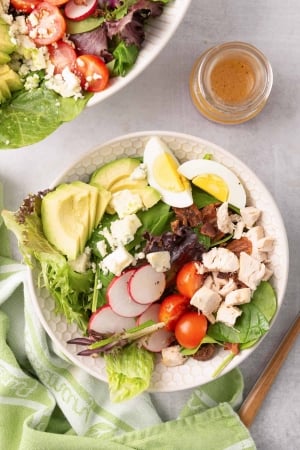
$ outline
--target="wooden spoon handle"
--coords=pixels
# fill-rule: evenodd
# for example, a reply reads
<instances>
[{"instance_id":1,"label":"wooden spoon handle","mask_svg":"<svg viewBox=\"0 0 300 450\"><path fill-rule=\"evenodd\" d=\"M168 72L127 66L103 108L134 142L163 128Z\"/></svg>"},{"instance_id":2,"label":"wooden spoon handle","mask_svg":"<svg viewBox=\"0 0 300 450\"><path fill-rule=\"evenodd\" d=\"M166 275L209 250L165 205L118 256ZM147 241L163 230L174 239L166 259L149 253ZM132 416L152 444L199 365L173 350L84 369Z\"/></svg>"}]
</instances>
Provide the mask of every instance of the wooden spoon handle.
<instances>
[{"instance_id":1,"label":"wooden spoon handle","mask_svg":"<svg viewBox=\"0 0 300 450\"><path fill-rule=\"evenodd\" d=\"M298 317L290 328L270 361L258 379L243 403L238 413L243 423L248 427L250 427L261 405L280 369L300 331L300 315Z\"/></svg>"}]
</instances>

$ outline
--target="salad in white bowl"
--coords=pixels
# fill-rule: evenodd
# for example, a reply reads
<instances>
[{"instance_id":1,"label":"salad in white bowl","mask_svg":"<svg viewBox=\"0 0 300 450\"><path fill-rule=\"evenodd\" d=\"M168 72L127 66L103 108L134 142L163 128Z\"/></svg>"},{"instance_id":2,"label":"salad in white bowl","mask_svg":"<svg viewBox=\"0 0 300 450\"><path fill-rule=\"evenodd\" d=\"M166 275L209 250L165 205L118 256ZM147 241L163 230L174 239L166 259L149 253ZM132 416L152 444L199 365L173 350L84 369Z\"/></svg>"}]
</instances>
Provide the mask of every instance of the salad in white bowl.
<instances>
[{"instance_id":1,"label":"salad in white bowl","mask_svg":"<svg viewBox=\"0 0 300 450\"><path fill-rule=\"evenodd\" d=\"M31 268L35 286L33 294L42 323L67 356L94 375L107 380L114 400L123 401L151 387L160 375L172 375L176 381L181 377L182 385L172 386L165 378L166 390L180 389L207 381L240 362L268 331L281 303L286 281L286 244L284 230L276 209L267 211L258 207L261 200L253 201L248 189L252 189L249 179L247 189L233 170L215 158L214 152L196 152L194 147L186 161L181 163L162 135L132 138L133 154L119 154L118 159L108 160L90 172L85 179L79 179L71 172L52 188L27 197L17 212L1 211L6 224L16 235L25 261ZM92 153L85 166L90 168L96 157ZM270 208L270 199L261 187L264 196L266 208ZM190 369L193 380L185 381ZM39 289L48 293L38 294Z\"/></svg>"},{"instance_id":2,"label":"salad in white bowl","mask_svg":"<svg viewBox=\"0 0 300 450\"><path fill-rule=\"evenodd\" d=\"M63 123L74 119L88 105L93 105L122 88L143 70L158 53L173 33L183 16L189 2L180 3L174 0L0 0L0 149L17 148L35 143L43 139L55 130Z\"/></svg>"}]
</instances>

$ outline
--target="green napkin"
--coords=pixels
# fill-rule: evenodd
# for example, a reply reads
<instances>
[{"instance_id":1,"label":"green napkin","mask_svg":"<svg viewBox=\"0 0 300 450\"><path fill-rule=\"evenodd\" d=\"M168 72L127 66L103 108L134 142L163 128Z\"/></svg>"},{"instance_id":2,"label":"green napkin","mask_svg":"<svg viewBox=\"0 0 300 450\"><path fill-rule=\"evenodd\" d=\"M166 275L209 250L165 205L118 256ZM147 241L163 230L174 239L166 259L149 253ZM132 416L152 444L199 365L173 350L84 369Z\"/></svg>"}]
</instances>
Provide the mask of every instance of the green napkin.
<instances>
[{"instance_id":1,"label":"green napkin","mask_svg":"<svg viewBox=\"0 0 300 450\"><path fill-rule=\"evenodd\" d=\"M241 403L243 388L243 379L239 370L235 369L222 377L201 387L196 388L177 419L172 421L162 422L151 401L151 394L145 393L129 401L121 403L111 403L107 384L94 378L69 362L53 345L40 323L32 304L27 286L25 266L10 259L7 232L0 218L0 420L0 448L14 450L51 450L108 449L112 450L133 449L189 450L193 448L201 450L223 450L256 449L255 445L248 431L234 411ZM0 190L0 210L2 209L1 188Z\"/></svg>"}]
</instances>

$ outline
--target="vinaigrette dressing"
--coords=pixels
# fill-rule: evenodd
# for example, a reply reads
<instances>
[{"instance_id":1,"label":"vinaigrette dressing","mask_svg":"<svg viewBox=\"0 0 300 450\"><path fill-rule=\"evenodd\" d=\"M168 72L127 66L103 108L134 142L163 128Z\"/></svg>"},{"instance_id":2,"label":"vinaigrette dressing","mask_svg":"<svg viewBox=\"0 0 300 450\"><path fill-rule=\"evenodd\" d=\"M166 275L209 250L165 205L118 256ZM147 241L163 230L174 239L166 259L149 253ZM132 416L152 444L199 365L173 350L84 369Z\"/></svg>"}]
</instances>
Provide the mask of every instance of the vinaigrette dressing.
<instances>
[{"instance_id":1,"label":"vinaigrette dressing","mask_svg":"<svg viewBox=\"0 0 300 450\"><path fill-rule=\"evenodd\" d=\"M235 124L244 122L256 116L263 108L266 103L272 88L273 76L271 65L264 55L256 48L249 44L241 42L231 42L208 49L195 63L190 76L190 92L192 100L197 109L207 118L213 121L225 124Z\"/></svg>"}]
</instances>

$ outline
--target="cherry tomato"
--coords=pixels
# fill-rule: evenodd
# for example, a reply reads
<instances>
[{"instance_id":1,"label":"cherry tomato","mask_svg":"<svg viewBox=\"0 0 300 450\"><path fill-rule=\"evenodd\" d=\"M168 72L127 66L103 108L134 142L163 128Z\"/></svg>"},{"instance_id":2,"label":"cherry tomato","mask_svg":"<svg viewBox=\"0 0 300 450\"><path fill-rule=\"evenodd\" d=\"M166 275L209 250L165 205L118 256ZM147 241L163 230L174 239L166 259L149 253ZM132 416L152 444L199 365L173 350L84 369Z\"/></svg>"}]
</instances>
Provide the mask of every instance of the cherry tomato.
<instances>
[{"instance_id":1,"label":"cherry tomato","mask_svg":"<svg viewBox=\"0 0 300 450\"><path fill-rule=\"evenodd\" d=\"M47 2L51 4L56 6L60 6L68 2L70 0L47 0Z\"/></svg>"},{"instance_id":2,"label":"cherry tomato","mask_svg":"<svg viewBox=\"0 0 300 450\"><path fill-rule=\"evenodd\" d=\"M73 71L77 57L75 49L71 45L61 40L57 42L48 46L49 55L51 63L55 66L54 73L57 74L62 73L63 69L67 67L72 71Z\"/></svg>"},{"instance_id":3,"label":"cherry tomato","mask_svg":"<svg viewBox=\"0 0 300 450\"><path fill-rule=\"evenodd\" d=\"M15 8L18 12L29 13L42 1L40 0L10 0L11 5Z\"/></svg>"},{"instance_id":4,"label":"cherry tomato","mask_svg":"<svg viewBox=\"0 0 300 450\"><path fill-rule=\"evenodd\" d=\"M189 298L191 298L196 291L203 285L203 275L197 273L197 267L195 261L191 261L182 266L177 275L176 280L176 286L178 291L183 295Z\"/></svg>"},{"instance_id":5,"label":"cherry tomato","mask_svg":"<svg viewBox=\"0 0 300 450\"><path fill-rule=\"evenodd\" d=\"M165 323L165 328L170 331L174 331L176 323L180 317L187 309L189 305L189 299L179 294L173 294L163 299L162 303L161 303L158 316L158 320Z\"/></svg>"},{"instance_id":6,"label":"cherry tomato","mask_svg":"<svg viewBox=\"0 0 300 450\"><path fill-rule=\"evenodd\" d=\"M98 92L103 90L107 86L109 78L109 71L102 59L94 55L85 54L80 56L76 59L76 63L74 71L81 80L81 85L84 90L92 92Z\"/></svg>"},{"instance_id":7,"label":"cherry tomato","mask_svg":"<svg viewBox=\"0 0 300 450\"><path fill-rule=\"evenodd\" d=\"M186 348L193 348L200 344L201 341L205 335L207 330L207 320L205 316L201 313L195 312L189 311L191 312L184 313L179 319L175 327L175 336L177 340L180 345Z\"/></svg>"},{"instance_id":8,"label":"cherry tomato","mask_svg":"<svg viewBox=\"0 0 300 450\"><path fill-rule=\"evenodd\" d=\"M27 23L29 30L29 35L35 43L39 46L48 45L58 41L62 38L66 30L66 24L65 20L60 11L57 7L46 2L40 2L27 18Z\"/></svg>"}]
</instances>

